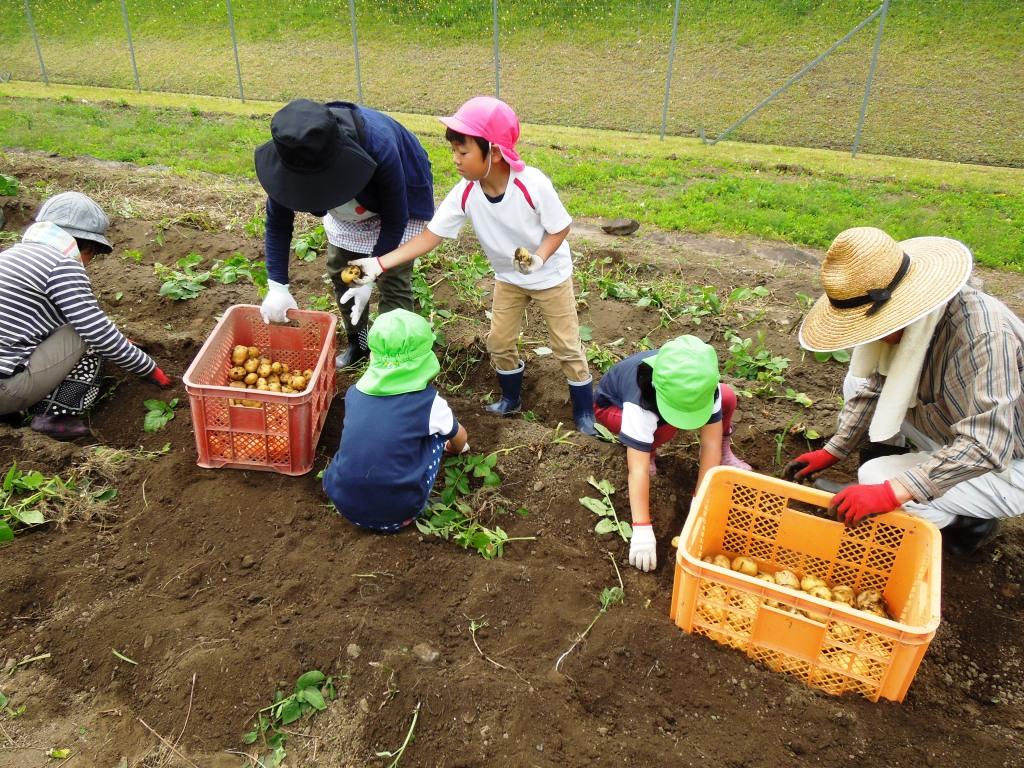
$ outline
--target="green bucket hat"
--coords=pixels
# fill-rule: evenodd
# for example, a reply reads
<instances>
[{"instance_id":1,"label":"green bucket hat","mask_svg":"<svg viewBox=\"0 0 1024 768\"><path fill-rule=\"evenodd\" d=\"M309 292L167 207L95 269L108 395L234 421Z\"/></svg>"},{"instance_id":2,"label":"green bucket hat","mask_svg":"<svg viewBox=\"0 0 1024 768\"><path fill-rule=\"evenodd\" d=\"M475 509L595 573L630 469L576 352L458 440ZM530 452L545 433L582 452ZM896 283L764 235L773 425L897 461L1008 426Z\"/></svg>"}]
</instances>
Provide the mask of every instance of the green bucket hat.
<instances>
[{"instance_id":1,"label":"green bucket hat","mask_svg":"<svg viewBox=\"0 0 1024 768\"><path fill-rule=\"evenodd\" d=\"M656 355L646 358L642 361L653 368L652 382L656 392L656 402L662 417L671 425L680 429L695 429L706 424L713 410L715 392L720 380L717 355L713 347L690 335L684 335L672 340L661 347Z\"/></svg>"},{"instance_id":2,"label":"green bucket hat","mask_svg":"<svg viewBox=\"0 0 1024 768\"><path fill-rule=\"evenodd\" d=\"M433 350L434 336L430 325L423 317L403 309L395 309L378 316L369 333L368 344L371 352L369 367L355 385L358 390L368 395L387 396L423 391L440 370L440 364Z\"/></svg>"}]
</instances>

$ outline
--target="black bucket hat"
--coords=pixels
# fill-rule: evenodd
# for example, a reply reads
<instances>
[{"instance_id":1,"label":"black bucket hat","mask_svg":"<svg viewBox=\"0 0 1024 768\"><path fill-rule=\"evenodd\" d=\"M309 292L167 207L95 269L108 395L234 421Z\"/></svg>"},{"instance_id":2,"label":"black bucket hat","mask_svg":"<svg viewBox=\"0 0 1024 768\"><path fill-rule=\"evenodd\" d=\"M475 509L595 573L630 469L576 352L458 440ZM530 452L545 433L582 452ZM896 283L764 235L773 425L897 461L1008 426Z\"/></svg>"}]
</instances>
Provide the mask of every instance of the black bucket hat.
<instances>
[{"instance_id":1,"label":"black bucket hat","mask_svg":"<svg viewBox=\"0 0 1024 768\"><path fill-rule=\"evenodd\" d=\"M328 210L351 200L366 187L376 168L376 162L347 134L326 105L304 99L290 102L273 116L271 123L272 140L257 147L254 154L257 177L270 198L294 211L319 212Z\"/></svg>"}]
</instances>

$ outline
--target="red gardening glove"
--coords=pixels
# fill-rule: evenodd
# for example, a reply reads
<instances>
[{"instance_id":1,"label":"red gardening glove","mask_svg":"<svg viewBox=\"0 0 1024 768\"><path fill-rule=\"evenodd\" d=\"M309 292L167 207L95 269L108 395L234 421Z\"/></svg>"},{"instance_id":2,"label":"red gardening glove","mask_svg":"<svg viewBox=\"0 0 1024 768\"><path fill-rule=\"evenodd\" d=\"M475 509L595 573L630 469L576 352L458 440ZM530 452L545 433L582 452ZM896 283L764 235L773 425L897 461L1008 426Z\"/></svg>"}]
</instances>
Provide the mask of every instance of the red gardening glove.
<instances>
[{"instance_id":1,"label":"red gardening glove","mask_svg":"<svg viewBox=\"0 0 1024 768\"><path fill-rule=\"evenodd\" d=\"M889 480L881 484L861 485L852 485L835 494L829 507L829 512L848 526L854 526L871 516L891 511L900 506L889 482Z\"/></svg>"},{"instance_id":2,"label":"red gardening glove","mask_svg":"<svg viewBox=\"0 0 1024 768\"><path fill-rule=\"evenodd\" d=\"M162 388L166 389L171 387L173 383L172 379L164 373L160 367L156 367L147 377L147 380L157 385Z\"/></svg>"},{"instance_id":3,"label":"red gardening glove","mask_svg":"<svg viewBox=\"0 0 1024 768\"><path fill-rule=\"evenodd\" d=\"M821 449L802 454L797 457L786 465L783 470L783 478L792 481L797 481L809 479L814 475L838 463L840 459L824 449Z\"/></svg>"}]
</instances>

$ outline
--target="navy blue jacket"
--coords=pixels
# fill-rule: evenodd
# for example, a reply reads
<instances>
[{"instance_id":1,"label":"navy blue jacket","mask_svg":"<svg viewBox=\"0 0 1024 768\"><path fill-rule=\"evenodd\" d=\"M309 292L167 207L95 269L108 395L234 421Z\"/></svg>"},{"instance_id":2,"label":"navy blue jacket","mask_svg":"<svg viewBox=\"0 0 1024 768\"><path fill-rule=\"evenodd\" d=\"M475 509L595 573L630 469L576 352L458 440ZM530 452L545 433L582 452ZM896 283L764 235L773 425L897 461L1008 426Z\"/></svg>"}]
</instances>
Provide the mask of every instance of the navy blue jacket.
<instances>
[{"instance_id":1,"label":"navy blue jacket","mask_svg":"<svg viewBox=\"0 0 1024 768\"><path fill-rule=\"evenodd\" d=\"M394 250L400 243L409 218L430 221L434 212L433 181L429 159L426 152L415 136L398 122L378 111L346 102L330 102L327 106L334 108L347 108L356 112L362 119L364 130L360 145L378 165L369 183L355 198L358 204L380 215L381 231L371 255L378 256ZM294 224L295 212L268 197L266 208L265 254L269 279L279 283L288 284L288 263ZM309 212L322 217L326 212Z\"/></svg>"}]
</instances>

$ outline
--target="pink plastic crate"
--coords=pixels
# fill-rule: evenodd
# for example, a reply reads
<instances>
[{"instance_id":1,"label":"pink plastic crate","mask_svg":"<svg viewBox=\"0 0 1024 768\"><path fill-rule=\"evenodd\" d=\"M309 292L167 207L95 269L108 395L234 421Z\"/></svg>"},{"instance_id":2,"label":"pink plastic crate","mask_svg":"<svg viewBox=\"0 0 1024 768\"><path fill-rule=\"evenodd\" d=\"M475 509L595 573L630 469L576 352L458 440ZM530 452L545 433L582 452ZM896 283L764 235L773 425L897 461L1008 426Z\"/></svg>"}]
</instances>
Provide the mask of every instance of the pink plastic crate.
<instances>
[{"instance_id":1,"label":"pink plastic crate","mask_svg":"<svg viewBox=\"0 0 1024 768\"><path fill-rule=\"evenodd\" d=\"M335 389L334 361L336 317L326 312L291 310L289 325L265 324L255 305L234 305L225 312L185 374L184 381L190 402L199 466L206 468L235 468L268 470L290 475L301 475L312 469L316 447ZM238 344L259 347L263 354L288 365L293 370L313 369L312 383L301 393L280 393L232 388L227 385L231 350ZM258 402L258 407L230 404L240 399Z\"/></svg>"}]
</instances>

